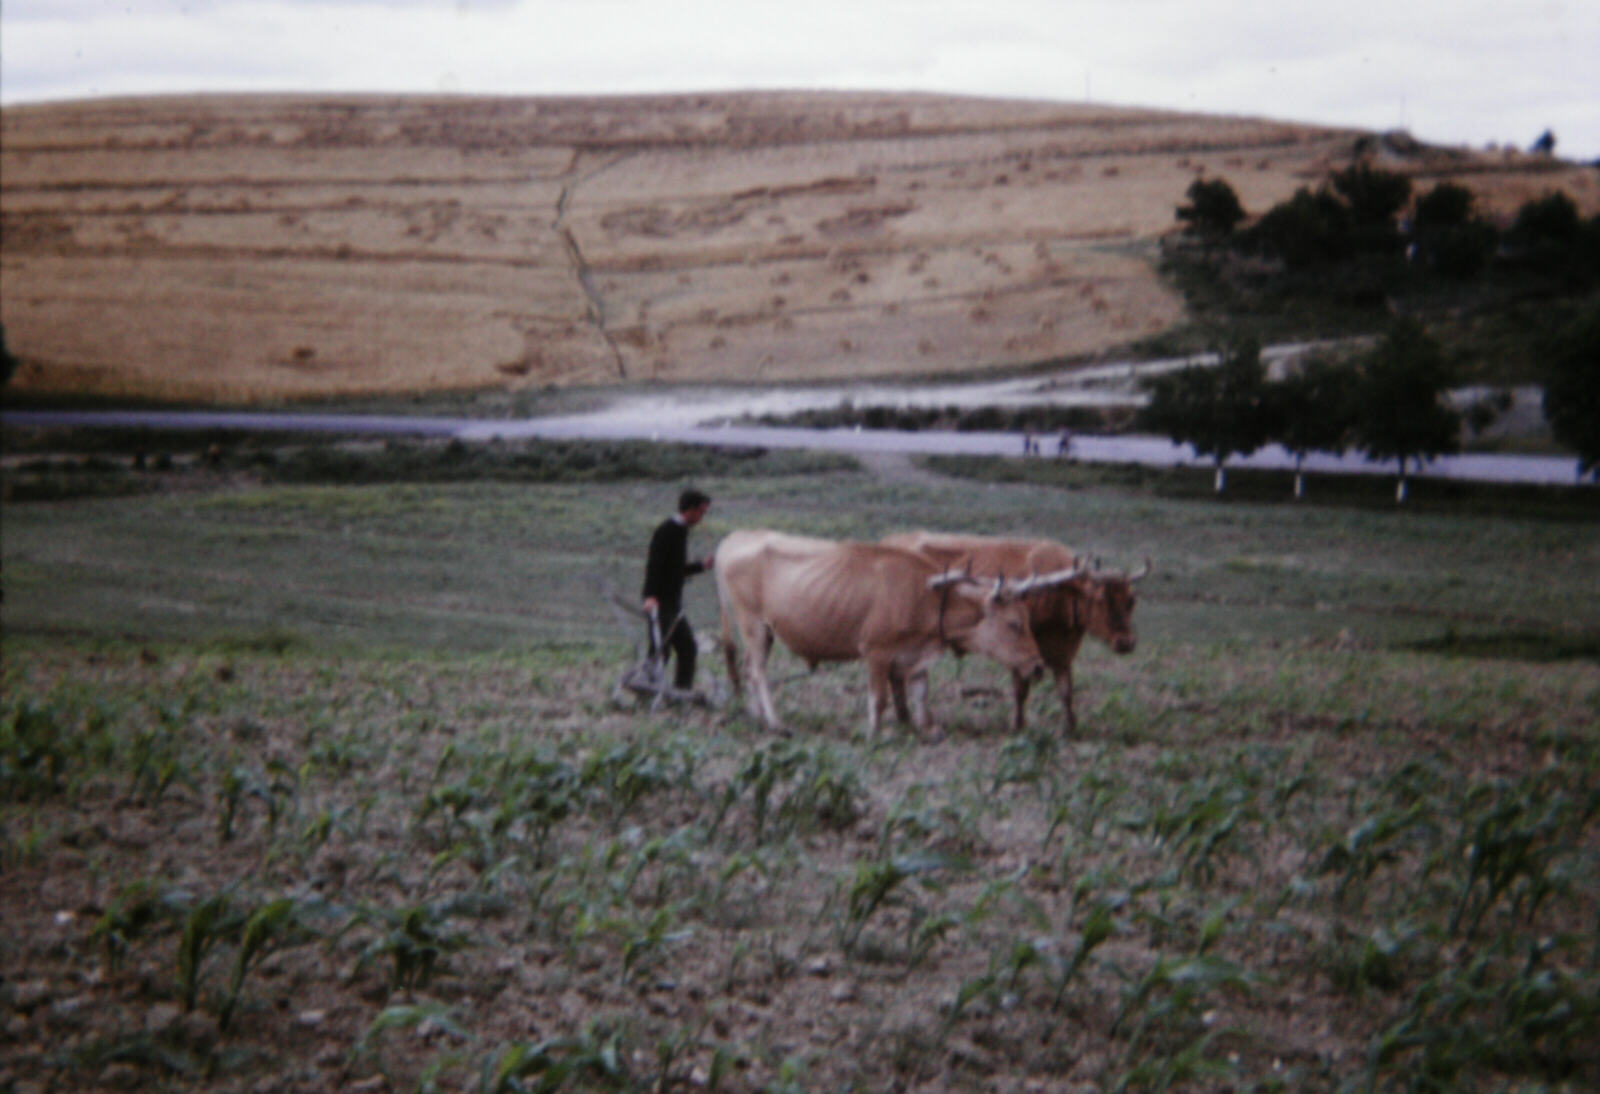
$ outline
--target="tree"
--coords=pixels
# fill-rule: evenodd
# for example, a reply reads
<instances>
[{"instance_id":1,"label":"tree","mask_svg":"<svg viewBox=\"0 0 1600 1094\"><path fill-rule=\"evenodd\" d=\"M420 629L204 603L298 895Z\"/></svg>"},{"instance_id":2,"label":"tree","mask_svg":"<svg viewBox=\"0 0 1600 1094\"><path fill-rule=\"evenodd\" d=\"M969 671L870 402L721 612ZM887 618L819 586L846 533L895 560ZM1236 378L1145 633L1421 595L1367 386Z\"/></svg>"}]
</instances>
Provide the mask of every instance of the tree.
<instances>
[{"instance_id":1,"label":"tree","mask_svg":"<svg viewBox=\"0 0 1600 1094\"><path fill-rule=\"evenodd\" d=\"M1441 229L1460 227L1473 219L1476 209L1476 197L1472 191L1459 183L1445 181L1419 196L1415 204L1413 219L1414 228L1418 230Z\"/></svg>"},{"instance_id":2,"label":"tree","mask_svg":"<svg viewBox=\"0 0 1600 1094\"><path fill-rule=\"evenodd\" d=\"M1225 488L1224 462L1235 454L1248 455L1265 443L1269 430L1265 400L1265 379L1259 344L1251 337L1237 337L1224 347L1216 366L1193 365L1155 378L1148 383L1151 398L1142 415L1144 427L1169 436L1175 444L1190 444L1200 456L1210 457L1215 468L1214 489L1220 494Z\"/></svg>"},{"instance_id":3,"label":"tree","mask_svg":"<svg viewBox=\"0 0 1600 1094\"><path fill-rule=\"evenodd\" d=\"M1442 400L1451 380L1451 372L1440 344L1416 320L1398 320L1377 347L1361 362L1352 435L1371 461L1398 460L1397 502L1406 501L1408 468L1444 454L1459 451L1461 417Z\"/></svg>"},{"instance_id":4,"label":"tree","mask_svg":"<svg viewBox=\"0 0 1600 1094\"><path fill-rule=\"evenodd\" d=\"M1351 255L1351 216L1348 207L1326 188L1314 192L1302 186L1289 201L1274 206L1251 229L1249 235L1261 252L1281 260L1291 270L1304 269L1321 263L1343 260Z\"/></svg>"},{"instance_id":5,"label":"tree","mask_svg":"<svg viewBox=\"0 0 1600 1094\"><path fill-rule=\"evenodd\" d=\"M1475 194L1465 187L1447 180L1417 199L1412 219L1412 234L1421 261L1445 276L1466 281L1482 272L1490 259L1497 241L1496 229L1477 215Z\"/></svg>"},{"instance_id":6,"label":"tree","mask_svg":"<svg viewBox=\"0 0 1600 1094\"><path fill-rule=\"evenodd\" d=\"M1530 200L1520 207L1511 231L1514 240L1524 246L1561 248L1569 244L1579 235L1581 220L1577 206L1567 194L1561 191L1551 191L1537 199Z\"/></svg>"},{"instance_id":7,"label":"tree","mask_svg":"<svg viewBox=\"0 0 1600 1094\"><path fill-rule=\"evenodd\" d=\"M1577 473L1579 478L1600 469L1600 305L1593 305L1585 313L1562 329L1547 357L1543 408L1556 439L1577 452Z\"/></svg>"},{"instance_id":8,"label":"tree","mask_svg":"<svg viewBox=\"0 0 1600 1094\"><path fill-rule=\"evenodd\" d=\"M1189 224L1188 230L1205 239L1220 239L1230 236L1238 223L1244 219L1245 213L1236 192L1225 179L1210 180L1196 179L1189 187L1186 194L1190 203L1177 207L1176 218Z\"/></svg>"},{"instance_id":9,"label":"tree","mask_svg":"<svg viewBox=\"0 0 1600 1094\"><path fill-rule=\"evenodd\" d=\"M1342 453L1348 444L1354 420L1357 374L1351 366L1328 357L1313 357L1282 379L1268 385L1270 436L1295 457L1294 497L1303 497L1303 462L1311 451Z\"/></svg>"},{"instance_id":10,"label":"tree","mask_svg":"<svg viewBox=\"0 0 1600 1094\"><path fill-rule=\"evenodd\" d=\"M1397 254L1401 249L1401 240L1396 225L1397 216L1410 200L1412 184L1407 176L1359 163L1333 175L1331 181L1333 189L1343 198L1348 207L1351 225L1357 248L1364 252Z\"/></svg>"},{"instance_id":11,"label":"tree","mask_svg":"<svg viewBox=\"0 0 1600 1094\"><path fill-rule=\"evenodd\" d=\"M1514 223L1505 235L1515 262L1565 283L1569 289L1581 289L1600 279L1600 215L1585 221L1572 198L1562 191L1552 191L1521 206Z\"/></svg>"},{"instance_id":12,"label":"tree","mask_svg":"<svg viewBox=\"0 0 1600 1094\"><path fill-rule=\"evenodd\" d=\"M1334 190L1346 200L1354 223L1361 227L1392 225L1399 213L1410 199L1412 185L1409 177L1360 163L1334 174L1331 179Z\"/></svg>"},{"instance_id":13,"label":"tree","mask_svg":"<svg viewBox=\"0 0 1600 1094\"><path fill-rule=\"evenodd\" d=\"M0 389L8 384L19 363L7 346L3 324L0 324Z\"/></svg>"}]
</instances>

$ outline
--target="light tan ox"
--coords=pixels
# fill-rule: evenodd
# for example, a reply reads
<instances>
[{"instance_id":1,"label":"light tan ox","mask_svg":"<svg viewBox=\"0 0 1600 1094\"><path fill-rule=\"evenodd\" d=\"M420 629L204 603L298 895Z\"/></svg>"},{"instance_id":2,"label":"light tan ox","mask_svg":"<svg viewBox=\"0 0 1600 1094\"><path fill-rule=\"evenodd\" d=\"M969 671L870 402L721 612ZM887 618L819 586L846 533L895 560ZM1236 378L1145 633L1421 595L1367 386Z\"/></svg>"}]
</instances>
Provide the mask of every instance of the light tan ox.
<instances>
[{"instance_id":1,"label":"light tan ox","mask_svg":"<svg viewBox=\"0 0 1600 1094\"><path fill-rule=\"evenodd\" d=\"M1019 576L1035 573L1073 572L1070 580L1052 582L1051 587L1029 597L1030 625L1045 664L1052 672L1063 707L1066 733L1076 733L1072 665L1086 633L1093 635L1118 654L1132 653L1137 642L1132 619L1136 598L1133 586L1151 571L1148 559L1140 573L1106 575L1088 568L1066 546L1048 539L1014 539L921 531L884 537L883 543L920 552L938 567L969 568L974 577ZM1014 673L1014 730L1024 728L1026 702L1034 677Z\"/></svg>"},{"instance_id":2,"label":"light tan ox","mask_svg":"<svg viewBox=\"0 0 1600 1094\"><path fill-rule=\"evenodd\" d=\"M817 539L765 530L736 530L718 545L714 565L722 617L722 641L734 689L742 689L733 629L743 641L748 708L773 731L783 732L766 673L774 637L812 668L823 662L865 660L869 676L868 732L876 736L891 694L900 720L931 736L936 731L926 709L927 671L944 650L987 654L1023 680L1040 675L1044 666L1029 628L1024 596L1048 582L1048 576L1022 586L950 574L921 554L891 545ZM915 712L907 708L908 685Z\"/></svg>"}]
</instances>

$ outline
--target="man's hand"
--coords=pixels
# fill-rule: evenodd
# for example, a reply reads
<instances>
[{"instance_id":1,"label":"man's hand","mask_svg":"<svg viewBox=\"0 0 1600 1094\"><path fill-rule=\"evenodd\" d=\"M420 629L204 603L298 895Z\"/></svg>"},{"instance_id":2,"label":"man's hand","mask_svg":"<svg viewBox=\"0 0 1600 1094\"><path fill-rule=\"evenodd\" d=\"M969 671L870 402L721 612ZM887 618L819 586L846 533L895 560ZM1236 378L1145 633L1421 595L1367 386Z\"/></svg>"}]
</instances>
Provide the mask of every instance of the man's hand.
<instances>
[{"instance_id":1,"label":"man's hand","mask_svg":"<svg viewBox=\"0 0 1600 1094\"><path fill-rule=\"evenodd\" d=\"M643 609L647 615L652 615L657 613L659 609L659 603L656 597L646 597L643 602Z\"/></svg>"},{"instance_id":2,"label":"man's hand","mask_svg":"<svg viewBox=\"0 0 1600 1094\"><path fill-rule=\"evenodd\" d=\"M706 556L703 562L704 568L707 570L714 569L715 555L711 554Z\"/></svg>"}]
</instances>

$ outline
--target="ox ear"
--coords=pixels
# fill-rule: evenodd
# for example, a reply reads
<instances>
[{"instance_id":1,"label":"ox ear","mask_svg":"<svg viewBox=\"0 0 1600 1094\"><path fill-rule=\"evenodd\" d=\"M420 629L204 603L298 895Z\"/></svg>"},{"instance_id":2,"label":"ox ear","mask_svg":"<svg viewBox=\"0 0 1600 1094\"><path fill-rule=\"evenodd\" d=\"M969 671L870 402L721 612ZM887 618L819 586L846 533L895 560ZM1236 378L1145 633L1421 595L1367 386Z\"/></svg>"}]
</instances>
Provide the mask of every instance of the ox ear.
<instances>
[{"instance_id":1,"label":"ox ear","mask_svg":"<svg viewBox=\"0 0 1600 1094\"><path fill-rule=\"evenodd\" d=\"M1150 559L1146 556L1143 566L1138 572L1129 574L1127 580L1130 585L1134 584L1142 580L1152 572L1153 567Z\"/></svg>"}]
</instances>

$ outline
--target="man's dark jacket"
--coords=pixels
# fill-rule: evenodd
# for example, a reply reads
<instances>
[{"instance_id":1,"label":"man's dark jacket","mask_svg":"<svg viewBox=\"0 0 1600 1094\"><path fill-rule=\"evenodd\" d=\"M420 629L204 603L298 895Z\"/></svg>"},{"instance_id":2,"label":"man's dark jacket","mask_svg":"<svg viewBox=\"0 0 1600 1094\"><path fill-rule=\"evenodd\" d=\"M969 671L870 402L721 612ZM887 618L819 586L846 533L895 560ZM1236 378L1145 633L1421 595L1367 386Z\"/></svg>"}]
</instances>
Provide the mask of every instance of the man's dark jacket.
<instances>
[{"instance_id":1,"label":"man's dark jacket","mask_svg":"<svg viewBox=\"0 0 1600 1094\"><path fill-rule=\"evenodd\" d=\"M688 577L704 572L705 567L702 561L688 562L687 551L689 528L675 518L668 518L658 526L652 536L648 552L642 598L654 597L659 601L663 628L669 627L680 612L684 584Z\"/></svg>"}]
</instances>

